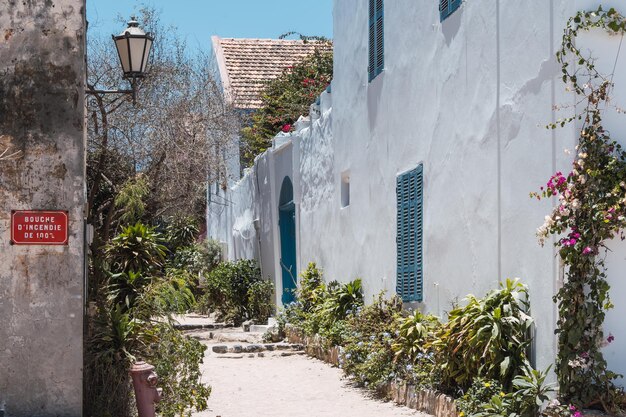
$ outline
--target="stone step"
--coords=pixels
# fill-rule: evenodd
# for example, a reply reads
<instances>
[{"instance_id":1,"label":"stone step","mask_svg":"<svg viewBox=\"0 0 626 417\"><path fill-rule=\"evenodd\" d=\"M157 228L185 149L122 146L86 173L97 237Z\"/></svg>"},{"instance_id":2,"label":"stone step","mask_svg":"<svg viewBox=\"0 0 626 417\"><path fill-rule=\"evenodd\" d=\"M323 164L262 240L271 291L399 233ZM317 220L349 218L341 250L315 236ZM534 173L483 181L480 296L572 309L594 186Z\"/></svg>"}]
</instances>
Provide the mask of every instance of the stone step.
<instances>
[{"instance_id":1,"label":"stone step","mask_svg":"<svg viewBox=\"0 0 626 417\"><path fill-rule=\"evenodd\" d=\"M173 325L174 328L182 331L197 330L210 330L223 329L227 327L227 325L220 323L205 324L199 323L188 323L180 324L182 323L177 323Z\"/></svg>"},{"instance_id":2,"label":"stone step","mask_svg":"<svg viewBox=\"0 0 626 417\"><path fill-rule=\"evenodd\" d=\"M307 354L303 350L299 351L285 351L248 353L225 353L214 356L219 359L232 359L253 358L276 357L284 357L304 355Z\"/></svg>"},{"instance_id":3,"label":"stone step","mask_svg":"<svg viewBox=\"0 0 626 417\"><path fill-rule=\"evenodd\" d=\"M216 345L212 346L212 351L219 354L234 353L234 354L263 352L270 351L301 351L305 348L300 344L273 343L271 344L254 344L242 345L238 344L230 345Z\"/></svg>"}]
</instances>

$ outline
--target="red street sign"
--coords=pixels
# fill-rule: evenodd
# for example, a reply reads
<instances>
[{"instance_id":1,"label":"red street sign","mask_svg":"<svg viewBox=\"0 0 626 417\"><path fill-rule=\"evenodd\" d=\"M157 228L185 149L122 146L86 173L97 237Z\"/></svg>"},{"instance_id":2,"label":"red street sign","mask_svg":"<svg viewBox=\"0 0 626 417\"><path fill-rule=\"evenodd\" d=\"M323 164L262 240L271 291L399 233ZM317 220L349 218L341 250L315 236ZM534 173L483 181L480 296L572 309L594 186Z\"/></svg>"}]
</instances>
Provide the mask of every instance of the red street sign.
<instances>
[{"instance_id":1,"label":"red street sign","mask_svg":"<svg viewBox=\"0 0 626 417\"><path fill-rule=\"evenodd\" d=\"M68 245L68 211L41 211L37 210L25 211L19 211L13 210L11 218L11 243L18 245Z\"/></svg>"}]
</instances>

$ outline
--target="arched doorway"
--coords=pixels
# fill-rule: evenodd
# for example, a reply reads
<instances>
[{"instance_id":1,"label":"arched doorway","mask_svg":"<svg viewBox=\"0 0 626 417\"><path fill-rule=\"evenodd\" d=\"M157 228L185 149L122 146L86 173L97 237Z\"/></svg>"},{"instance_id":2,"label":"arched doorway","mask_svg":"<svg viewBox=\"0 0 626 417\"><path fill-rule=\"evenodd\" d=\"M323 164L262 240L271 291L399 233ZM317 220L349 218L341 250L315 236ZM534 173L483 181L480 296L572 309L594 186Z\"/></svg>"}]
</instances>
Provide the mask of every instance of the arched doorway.
<instances>
[{"instance_id":1,"label":"arched doorway","mask_svg":"<svg viewBox=\"0 0 626 417\"><path fill-rule=\"evenodd\" d=\"M289 177L285 177L281 187L279 202L279 218L280 240L280 261L282 276L282 284L283 290L281 300L284 305L295 301L295 291L297 284L296 245L295 214L295 205L293 199L293 186Z\"/></svg>"}]
</instances>

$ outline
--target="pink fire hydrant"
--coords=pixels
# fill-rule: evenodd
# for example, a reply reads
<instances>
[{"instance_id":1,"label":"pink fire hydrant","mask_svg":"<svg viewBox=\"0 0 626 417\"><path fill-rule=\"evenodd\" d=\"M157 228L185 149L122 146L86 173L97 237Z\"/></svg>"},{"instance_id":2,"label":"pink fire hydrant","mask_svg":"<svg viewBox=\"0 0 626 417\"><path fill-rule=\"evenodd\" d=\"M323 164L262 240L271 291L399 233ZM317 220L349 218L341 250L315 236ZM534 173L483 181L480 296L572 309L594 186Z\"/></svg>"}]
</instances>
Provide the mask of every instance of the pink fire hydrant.
<instances>
[{"instance_id":1,"label":"pink fire hydrant","mask_svg":"<svg viewBox=\"0 0 626 417\"><path fill-rule=\"evenodd\" d=\"M130 373L133 383L139 417L155 417L155 404L161 401L162 389L156 387L158 381L158 377L154 370L154 366L142 361L134 363L131 368Z\"/></svg>"}]
</instances>

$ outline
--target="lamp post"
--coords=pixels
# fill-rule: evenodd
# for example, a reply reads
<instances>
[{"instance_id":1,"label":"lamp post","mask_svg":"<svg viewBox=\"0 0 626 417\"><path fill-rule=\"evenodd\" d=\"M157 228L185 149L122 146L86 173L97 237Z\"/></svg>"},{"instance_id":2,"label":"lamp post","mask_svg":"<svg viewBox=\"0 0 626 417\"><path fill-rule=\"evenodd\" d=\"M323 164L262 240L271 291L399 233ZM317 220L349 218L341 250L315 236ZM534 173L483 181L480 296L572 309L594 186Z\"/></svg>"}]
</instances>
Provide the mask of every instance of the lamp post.
<instances>
[{"instance_id":1,"label":"lamp post","mask_svg":"<svg viewBox=\"0 0 626 417\"><path fill-rule=\"evenodd\" d=\"M143 31L134 17L131 17L127 28L120 34L112 37L116 47L123 73L123 78L129 80L132 89L114 90L101 90L88 86L86 92L89 94L131 94L133 98L133 103L135 102L137 85L138 80L145 76L152 46L154 38L150 34Z\"/></svg>"}]
</instances>

